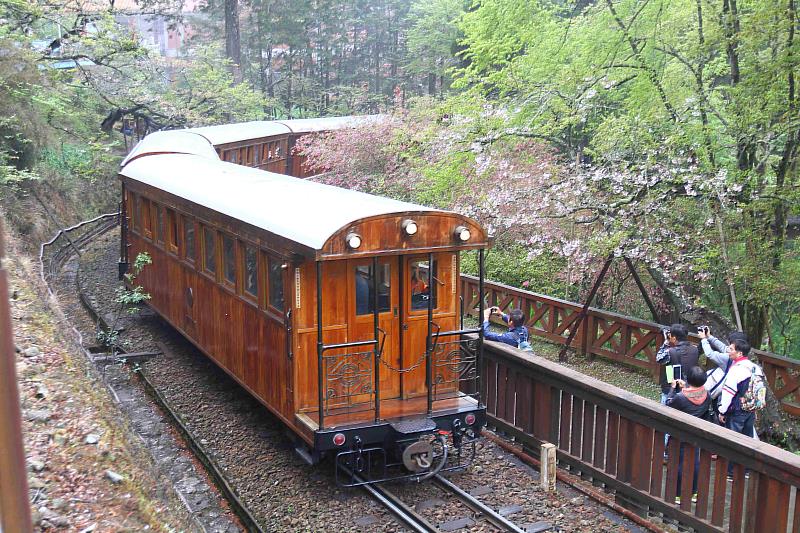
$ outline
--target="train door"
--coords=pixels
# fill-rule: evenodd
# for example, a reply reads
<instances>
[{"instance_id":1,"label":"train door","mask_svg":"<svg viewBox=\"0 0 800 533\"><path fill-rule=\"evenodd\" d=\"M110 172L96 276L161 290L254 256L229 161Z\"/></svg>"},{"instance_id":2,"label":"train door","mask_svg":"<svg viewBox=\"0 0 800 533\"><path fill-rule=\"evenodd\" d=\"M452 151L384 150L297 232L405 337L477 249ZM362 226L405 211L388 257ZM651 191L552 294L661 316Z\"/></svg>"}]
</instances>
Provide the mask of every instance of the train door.
<instances>
[{"instance_id":1,"label":"train door","mask_svg":"<svg viewBox=\"0 0 800 533\"><path fill-rule=\"evenodd\" d=\"M427 395L425 358L427 345L429 302L433 310L433 319L431 331L433 337L439 332L445 333L456 328L457 293L456 289L457 275L457 256L453 253L439 253L432 256L426 255L405 257L403 267L403 301L401 321L402 339L402 367L410 370L404 376L402 392L404 398ZM433 365L432 376L435 382L451 381L451 372L436 367L444 364L440 357L444 341L433 354Z\"/></svg>"},{"instance_id":2,"label":"train door","mask_svg":"<svg viewBox=\"0 0 800 533\"><path fill-rule=\"evenodd\" d=\"M377 289L379 338L383 343L380 368L379 367L381 399L394 398L400 395L399 356L399 328L398 311L399 297L397 263L388 258L377 260ZM348 290L348 342L354 342L374 339L374 321L373 264L372 259L348 260L347 276Z\"/></svg>"}]
</instances>

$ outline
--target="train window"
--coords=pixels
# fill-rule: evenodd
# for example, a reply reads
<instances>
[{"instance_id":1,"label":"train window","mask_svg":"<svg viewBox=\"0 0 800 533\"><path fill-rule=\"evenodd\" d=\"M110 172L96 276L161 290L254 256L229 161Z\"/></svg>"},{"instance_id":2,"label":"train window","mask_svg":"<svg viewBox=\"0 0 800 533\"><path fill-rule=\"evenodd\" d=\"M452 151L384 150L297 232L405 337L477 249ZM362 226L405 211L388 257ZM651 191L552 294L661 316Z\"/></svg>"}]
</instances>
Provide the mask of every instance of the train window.
<instances>
[{"instance_id":1,"label":"train window","mask_svg":"<svg viewBox=\"0 0 800 533\"><path fill-rule=\"evenodd\" d=\"M177 254L178 248L178 233L177 220L176 213L170 209L166 209L167 221L167 227L168 239L169 247L171 252Z\"/></svg>"},{"instance_id":2,"label":"train window","mask_svg":"<svg viewBox=\"0 0 800 533\"><path fill-rule=\"evenodd\" d=\"M215 246L216 242L216 232L211 228L203 227L203 267L208 273L216 273L216 250Z\"/></svg>"},{"instance_id":3,"label":"train window","mask_svg":"<svg viewBox=\"0 0 800 533\"><path fill-rule=\"evenodd\" d=\"M268 155L269 153L269 145L268 143L264 143L261 147L261 160L262 164L267 163L269 159Z\"/></svg>"},{"instance_id":4,"label":"train window","mask_svg":"<svg viewBox=\"0 0 800 533\"><path fill-rule=\"evenodd\" d=\"M433 280L429 279L429 261L418 260L410 262L409 269L411 278L409 283L411 299L411 309L415 310L428 309L428 299L433 297L433 308L437 308L437 285L439 281L436 276L437 268L437 262L433 261Z\"/></svg>"},{"instance_id":5,"label":"train window","mask_svg":"<svg viewBox=\"0 0 800 533\"><path fill-rule=\"evenodd\" d=\"M355 287L356 315L362 315L369 314L374 312L373 273L372 265L355 266ZM391 305L390 298L390 266L387 264L380 264L378 268L377 288L378 294L378 308L379 312L384 312L389 310Z\"/></svg>"},{"instance_id":6,"label":"train window","mask_svg":"<svg viewBox=\"0 0 800 533\"><path fill-rule=\"evenodd\" d=\"M151 204L149 199L143 198L141 200L141 208L142 228L144 236L148 238L152 239L152 231Z\"/></svg>"},{"instance_id":7,"label":"train window","mask_svg":"<svg viewBox=\"0 0 800 533\"><path fill-rule=\"evenodd\" d=\"M257 256L257 250L244 244L244 292L254 297L258 297L258 279Z\"/></svg>"},{"instance_id":8,"label":"train window","mask_svg":"<svg viewBox=\"0 0 800 533\"><path fill-rule=\"evenodd\" d=\"M280 158L281 154L281 147L280 143L276 143L277 145L274 152L276 158Z\"/></svg>"},{"instance_id":9,"label":"train window","mask_svg":"<svg viewBox=\"0 0 800 533\"><path fill-rule=\"evenodd\" d=\"M138 196L132 193L129 193L128 213L130 220L129 224L129 228L135 231L139 231L137 226L139 218L138 211Z\"/></svg>"},{"instance_id":10,"label":"train window","mask_svg":"<svg viewBox=\"0 0 800 533\"><path fill-rule=\"evenodd\" d=\"M133 228L137 233L141 233L142 229L142 198L137 194L133 194L133 216L130 218L133 218Z\"/></svg>"},{"instance_id":11,"label":"train window","mask_svg":"<svg viewBox=\"0 0 800 533\"><path fill-rule=\"evenodd\" d=\"M222 235L223 255L223 278L225 282L232 285L236 285L236 270L235 247L235 241L229 236L224 234Z\"/></svg>"},{"instance_id":12,"label":"train window","mask_svg":"<svg viewBox=\"0 0 800 533\"><path fill-rule=\"evenodd\" d=\"M269 298L269 305L279 311L283 311L284 307L283 273L282 262L270 256L268 263Z\"/></svg>"},{"instance_id":13,"label":"train window","mask_svg":"<svg viewBox=\"0 0 800 533\"><path fill-rule=\"evenodd\" d=\"M237 150L231 150L227 152L228 156L226 160L233 163L237 163L238 161L238 154Z\"/></svg>"},{"instance_id":14,"label":"train window","mask_svg":"<svg viewBox=\"0 0 800 533\"><path fill-rule=\"evenodd\" d=\"M188 261L194 263L195 261L195 234L194 221L184 216L182 219L183 223L184 245L184 258Z\"/></svg>"},{"instance_id":15,"label":"train window","mask_svg":"<svg viewBox=\"0 0 800 533\"><path fill-rule=\"evenodd\" d=\"M156 239L158 243L163 244L164 242L164 232L165 228L164 217L164 210L161 205L153 203L153 206L155 210L156 216Z\"/></svg>"}]
</instances>

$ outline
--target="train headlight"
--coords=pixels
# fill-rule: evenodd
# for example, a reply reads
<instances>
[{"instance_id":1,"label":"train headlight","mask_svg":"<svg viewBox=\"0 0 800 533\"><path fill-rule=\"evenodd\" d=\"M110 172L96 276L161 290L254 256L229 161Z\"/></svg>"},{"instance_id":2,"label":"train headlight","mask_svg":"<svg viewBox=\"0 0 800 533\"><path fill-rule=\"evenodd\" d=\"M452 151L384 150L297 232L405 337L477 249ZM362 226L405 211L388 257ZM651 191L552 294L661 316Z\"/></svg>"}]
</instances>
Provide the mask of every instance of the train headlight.
<instances>
[{"instance_id":1,"label":"train headlight","mask_svg":"<svg viewBox=\"0 0 800 533\"><path fill-rule=\"evenodd\" d=\"M415 235L418 231L418 226L416 222L410 219L407 219L402 222L402 228L406 235L411 236Z\"/></svg>"},{"instance_id":2,"label":"train headlight","mask_svg":"<svg viewBox=\"0 0 800 533\"><path fill-rule=\"evenodd\" d=\"M470 426L474 424L476 421L476 416L472 413L470 413L466 415L464 420L465 420L466 425Z\"/></svg>"},{"instance_id":3,"label":"train headlight","mask_svg":"<svg viewBox=\"0 0 800 533\"><path fill-rule=\"evenodd\" d=\"M333 436L333 441L334 445L338 446L342 446L345 442L346 438L345 434L341 433L338 433Z\"/></svg>"},{"instance_id":4,"label":"train headlight","mask_svg":"<svg viewBox=\"0 0 800 533\"><path fill-rule=\"evenodd\" d=\"M468 241L471 237L471 232L467 227L463 226L459 226L455 229L454 234L457 240L464 242Z\"/></svg>"},{"instance_id":5,"label":"train headlight","mask_svg":"<svg viewBox=\"0 0 800 533\"><path fill-rule=\"evenodd\" d=\"M361 236L356 233L349 233L346 237L346 242L348 247L352 249L357 249L361 246L362 242Z\"/></svg>"}]
</instances>

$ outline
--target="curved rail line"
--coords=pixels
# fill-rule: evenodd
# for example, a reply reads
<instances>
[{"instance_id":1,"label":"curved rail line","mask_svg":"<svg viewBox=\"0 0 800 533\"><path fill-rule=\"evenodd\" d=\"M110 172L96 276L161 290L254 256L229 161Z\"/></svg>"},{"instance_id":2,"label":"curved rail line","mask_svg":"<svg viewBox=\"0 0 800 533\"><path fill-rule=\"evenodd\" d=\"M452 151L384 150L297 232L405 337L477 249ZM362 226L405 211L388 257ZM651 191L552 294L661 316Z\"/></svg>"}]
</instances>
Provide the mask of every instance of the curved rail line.
<instances>
[{"instance_id":1,"label":"curved rail line","mask_svg":"<svg viewBox=\"0 0 800 533\"><path fill-rule=\"evenodd\" d=\"M92 219L58 232L55 237L41 246L39 255L41 277L49 294L53 295L47 279L63 266L72 254L79 254L79 249L114 227L117 223L118 213L111 213ZM149 395L166 414L187 443L192 452L204 466L232 510L250 532L261 533L266 532L236 494L226 479L221 469L214 463L209 454L200 443L196 441L180 417L170 406L143 372L137 372L138 378ZM108 327L104 319L90 303L81 289L77 287L80 302L93 319L104 327ZM48 248L54 245L63 235L69 242L57 249L45 267L45 254ZM77 341L88 360L92 360L92 353L84 343L83 335L73 326L73 331L77 336ZM67 233L87 226L92 223L99 223L95 228L91 228L78 238L70 239ZM117 347L121 359L124 359L124 349Z\"/></svg>"}]
</instances>

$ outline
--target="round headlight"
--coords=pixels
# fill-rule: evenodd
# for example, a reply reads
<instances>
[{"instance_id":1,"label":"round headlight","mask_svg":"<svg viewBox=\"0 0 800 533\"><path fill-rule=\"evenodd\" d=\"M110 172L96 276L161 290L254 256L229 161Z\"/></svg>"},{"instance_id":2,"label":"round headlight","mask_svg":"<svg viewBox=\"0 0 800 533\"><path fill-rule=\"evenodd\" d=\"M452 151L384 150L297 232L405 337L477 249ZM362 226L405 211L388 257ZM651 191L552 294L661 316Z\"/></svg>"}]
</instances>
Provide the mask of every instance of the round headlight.
<instances>
[{"instance_id":1,"label":"round headlight","mask_svg":"<svg viewBox=\"0 0 800 533\"><path fill-rule=\"evenodd\" d=\"M458 226L454 232L456 239L462 242L468 241L471 237L471 232L467 227L463 226Z\"/></svg>"},{"instance_id":2,"label":"round headlight","mask_svg":"<svg viewBox=\"0 0 800 533\"><path fill-rule=\"evenodd\" d=\"M341 446L345 443L346 439L345 435L342 433L338 433L333 436L333 443L337 446Z\"/></svg>"},{"instance_id":3,"label":"round headlight","mask_svg":"<svg viewBox=\"0 0 800 533\"><path fill-rule=\"evenodd\" d=\"M418 231L418 226L416 222L412 220L408 219L403 221L402 228L406 234L406 235L411 236L415 235Z\"/></svg>"},{"instance_id":4,"label":"round headlight","mask_svg":"<svg viewBox=\"0 0 800 533\"><path fill-rule=\"evenodd\" d=\"M356 249L360 247L362 243L362 240L359 234L351 233L346 236L346 242L348 247L352 249Z\"/></svg>"}]
</instances>

